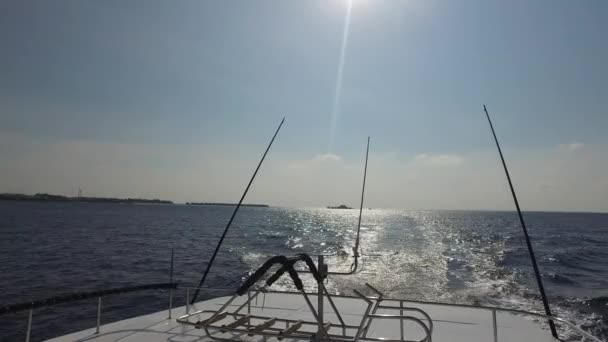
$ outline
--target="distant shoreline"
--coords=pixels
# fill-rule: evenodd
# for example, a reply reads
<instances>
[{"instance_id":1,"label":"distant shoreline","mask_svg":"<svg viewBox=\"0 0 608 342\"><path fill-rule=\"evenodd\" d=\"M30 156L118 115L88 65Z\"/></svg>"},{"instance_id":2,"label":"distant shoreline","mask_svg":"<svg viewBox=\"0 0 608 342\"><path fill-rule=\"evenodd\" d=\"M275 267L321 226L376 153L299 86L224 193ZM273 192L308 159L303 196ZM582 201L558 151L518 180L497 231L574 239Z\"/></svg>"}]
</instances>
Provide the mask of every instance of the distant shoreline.
<instances>
[{"instance_id":1,"label":"distant shoreline","mask_svg":"<svg viewBox=\"0 0 608 342\"><path fill-rule=\"evenodd\" d=\"M44 202L74 202L97 203L135 204L158 204L175 205L173 201L157 199L127 198L95 197L82 197L84 196L74 197L44 193L37 193L33 195L14 193L0 193L0 201L21 201ZM212 206L235 206L238 204L232 203L204 202L186 202L185 205ZM254 207L267 208L270 206L266 204L242 204L243 207Z\"/></svg>"},{"instance_id":2,"label":"distant shoreline","mask_svg":"<svg viewBox=\"0 0 608 342\"><path fill-rule=\"evenodd\" d=\"M216 203L196 202L187 202L184 204L189 205L210 206L235 206L238 204L234 203ZM269 206L270 205L262 204L241 204L241 206L246 207L259 207L268 208Z\"/></svg>"},{"instance_id":3,"label":"distant shoreline","mask_svg":"<svg viewBox=\"0 0 608 342\"><path fill-rule=\"evenodd\" d=\"M42 193L38 193L34 195L20 194L11 194L5 193L0 195L0 200L26 201L47 202L76 202L99 203L109 203L132 204L174 204L172 201L156 199L126 198L127 199L119 198L89 197L71 197L60 195Z\"/></svg>"},{"instance_id":4,"label":"distant shoreline","mask_svg":"<svg viewBox=\"0 0 608 342\"><path fill-rule=\"evenodd\" d=\"M154 199L128 198L96 197L74 197L43 193L38 193L33 195L17 193L0 193L0 202L5 201L56 202L104 203L127 204L189 205L190 206L236 206L236 203L196 202L180 202L176 203L168 200ZM480 212L515 213L514 209L477 208L479 209L455 209L437 208L433 209L423 208L413 208L377 207L373 209L384 210L399 210L415 212L416 211L423 211L472 212ZM524 209L522 213L575 214L585 214L608 215L608 211L594 210L570 210ZM324 209L343 209L329 206L330 207L297 207L285 206L285 208ZM243 207L248 207L269 208L271 205L263 204L242 204Z\"/></svg>"}]
</instances>

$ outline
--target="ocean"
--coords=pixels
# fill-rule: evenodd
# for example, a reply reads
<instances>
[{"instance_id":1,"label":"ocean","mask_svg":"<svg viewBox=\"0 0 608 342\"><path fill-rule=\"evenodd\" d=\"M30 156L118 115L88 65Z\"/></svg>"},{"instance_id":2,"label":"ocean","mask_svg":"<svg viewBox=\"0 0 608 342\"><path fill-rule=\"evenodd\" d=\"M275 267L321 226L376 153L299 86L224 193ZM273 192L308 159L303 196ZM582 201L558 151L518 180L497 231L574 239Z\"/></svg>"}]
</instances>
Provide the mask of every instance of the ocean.
<instances>
[{"instance_id":1,"label":"ocean","mask_svg":"<svg viewBox=\"0 0 608 342\"><path fill-rule=\"evenodd\" d=\"M232 207L0 201L0 305L39 299L64 293L169 281L170 249L175 251L174 279L182 286L196 285L232 212ZM364 283L368 282L388 295L420 300L489 305L543 312L522 232L515 212L467 211L419 211L367 209L363 213L361 233L362 269L355 275L330 277L327 287L335 293L352 294L352 289L365 290ZM580 213L526 212L525 216L553 313L575 322L591 333L606 340L608 333L608 214ZM333 271L348 270L353 259L348 256L354 244L358 210L344 210L246 207L240 210L213 266L206 285L212 288L201 297L234 291L246 276L270 256L300 253L331 254L326 260ZM35 310L33 315L32 340L36 341L95 326L97 300L88 300ZM167 309L169 294L161 289L143 292L115 295L103 299L102 323ZM25 336L27 312L0 316L0 341L22 341ZM175 306L185 303L185 290L177 290ZM273 285L278 289L291 289L286 280ZM307 278L306 283L312 291L315 284Z\"/></svg>"}]
</instances>

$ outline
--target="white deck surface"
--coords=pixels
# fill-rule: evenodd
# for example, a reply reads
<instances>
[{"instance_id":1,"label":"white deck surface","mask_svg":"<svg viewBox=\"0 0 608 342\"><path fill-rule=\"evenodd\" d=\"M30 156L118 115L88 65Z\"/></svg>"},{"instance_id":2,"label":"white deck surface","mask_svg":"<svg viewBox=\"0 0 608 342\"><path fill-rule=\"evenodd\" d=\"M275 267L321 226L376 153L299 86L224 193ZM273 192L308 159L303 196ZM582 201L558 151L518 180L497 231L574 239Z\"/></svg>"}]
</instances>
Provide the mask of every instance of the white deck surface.
<instances>
[{"instance_id":1,"label":"white deck surface","mask_svg":"<svg viewBox=\"0 0 608 342\"><path fill-rule=\"evenodd\" d=\"M48 341L111 341L132 342L147 341L151 342L162 341L181 342L214 341L206 335L204 329L199 329L176 322L176 318L185 314L185 307L173 308L173 318L168 320L168 310L129 319L101 326L99 334L95 334L95 328L89 329L53 339ZM406 302L407 306L420 308L429 314L434 321L433 341L475 342L482 341L493 341L492 311L484 309L457 307ZM498 340L499 342L556 341L547 330L540 326L546 324L511 314L497 312ZM252 314L263 316L312 320L312 316L301 294L275 293L267 293L263 309L261 296L256 305L252 305ZM362 300L357 298L341 297L333 297L346 324L359 325L367 304ZM367 337L382 337L399 339L399 321L374 320ZM229 298L227 296L197 303L191 307L190 312L209 309L216 310ZM405 337L409 340L418 340L424 336L422 329L411 323L404 324ZM324 322L339 323L326 299L325 300ZM246 295L234 301L227 311L235 310L236 306L244 302ZM244 337L237 338L246 341L263 341L262 337ZM399 314L398 311L379 310L377 314ZM317 299L316 295L308 295L316 308ZM383 304L392 305L399 304L386 299ZM338 333L338 329L333 327L330 333ZM229 333L223 333L221 337L231 337ZM411 315L423 319L418 313ZM278 341L274 338L268 338L271 342ZM201 315L200 319L209 318ZM290 338L282 341L291 342ZM232 318L226 318L227 323ZM194 316L191 320L199 319Z\"/></svg>"}]
</instances>

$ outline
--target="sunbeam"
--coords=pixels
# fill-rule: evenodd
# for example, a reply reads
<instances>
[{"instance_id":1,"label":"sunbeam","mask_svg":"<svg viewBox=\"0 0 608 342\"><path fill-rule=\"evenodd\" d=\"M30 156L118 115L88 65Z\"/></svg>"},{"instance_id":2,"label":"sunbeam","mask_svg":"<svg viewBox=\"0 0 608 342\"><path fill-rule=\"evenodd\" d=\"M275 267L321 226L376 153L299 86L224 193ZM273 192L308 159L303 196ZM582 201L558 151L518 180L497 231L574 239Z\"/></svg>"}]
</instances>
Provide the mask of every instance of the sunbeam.
<instances>
[{"instance_id":1,"label":"sunbeam","mask_svg":"<svg viewBox=\"0 0 608 342\"><path fill-rule=\"evenodd\" d=\"M345 57L349 32L353 0L348 0L346 14L344 24L342 41L340 51L339 61L337 73L333 104L332 108L331 117L329 140L327 151L331 152L333 146L336 127L340 109L340 101L342 86L344 65L345 63Z\"/></svg>"}]
</instances>

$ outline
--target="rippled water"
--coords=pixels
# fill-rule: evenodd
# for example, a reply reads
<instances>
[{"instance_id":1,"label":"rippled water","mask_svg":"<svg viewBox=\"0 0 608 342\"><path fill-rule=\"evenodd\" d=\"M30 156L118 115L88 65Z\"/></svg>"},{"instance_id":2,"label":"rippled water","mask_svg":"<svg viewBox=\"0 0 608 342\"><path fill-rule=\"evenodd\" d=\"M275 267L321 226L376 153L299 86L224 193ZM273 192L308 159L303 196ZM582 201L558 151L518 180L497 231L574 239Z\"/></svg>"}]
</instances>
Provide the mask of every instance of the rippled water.
<instances>
[{"instance_id":1,"label":"rippled water","mask_svg":"<svg viewBox=\"0 0 608 342\"><path fill-rule=\"evenodd\" d=\"M0 202L0 304L6 304L36 299L76 290L87 290L168 281L170 249L175 248L175 279L185 286L196 284L232 211L225 207L59 203ZM361 244L364 256L361 271L354 276L330 278L328 286L334 292L349 294L353 287L364 291L363 282L369 282L388 295L424 300L482 304L542 311L525 245L515 212L411 211L373 209L364 211ZM605 338L608 334L608 215L580 213L525 213L554 313L574 321L589 331ZM243 208L230 231L206 285L216 288L235 289L246 275L271 255L303 252L336 254L326 259L332 270L347 270L352 262L348 256L354 243L358 210L264 208ZM33 341L90 327L95 324L95 299L37 310L34 314ZM168 297L166 292L158 290L144 293L120 295L104 298L103 317L105 322L166 309ZM25 333L26 313L0 316L0 340L21 340ZM184 304L185 292L178 293L177 305ZM276 288L290 288L285 280L277 284Z\"/></svg>"}]
</instances>

